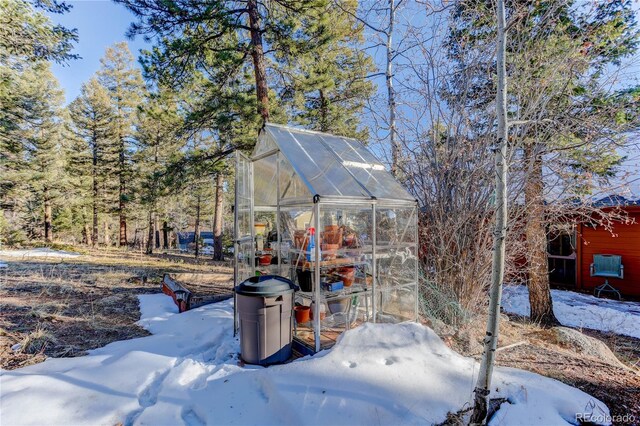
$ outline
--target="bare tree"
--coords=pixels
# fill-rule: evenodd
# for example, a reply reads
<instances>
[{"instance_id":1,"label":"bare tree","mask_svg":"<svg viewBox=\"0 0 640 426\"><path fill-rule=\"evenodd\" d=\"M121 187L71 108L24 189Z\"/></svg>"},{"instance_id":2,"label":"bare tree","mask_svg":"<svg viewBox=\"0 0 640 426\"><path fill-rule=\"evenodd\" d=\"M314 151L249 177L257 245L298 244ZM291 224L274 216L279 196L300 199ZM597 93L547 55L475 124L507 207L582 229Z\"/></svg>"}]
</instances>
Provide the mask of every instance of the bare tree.
<instances>
[{"instance_id":1,"label":"bare tree","mask_svg":"<svg viewBox=\"0 0 640 426\"><path fill-rule=\"evenodd\" d=\"M498 120L497 133L497 145L495 151L495 217L491 284L490 293L489 312L486 334L484 340L484 349L477 383L474 392L474 409L470 424L485 424L487 415L491 381L498 339L500 312L500 307L505 267L505 247L508 215L507 206L507 174L508 170L507 159L508 130L507 115L506 47L506 24L504 0L497 0L497 86L496 107Z\"/></svg>"}]
</instances>

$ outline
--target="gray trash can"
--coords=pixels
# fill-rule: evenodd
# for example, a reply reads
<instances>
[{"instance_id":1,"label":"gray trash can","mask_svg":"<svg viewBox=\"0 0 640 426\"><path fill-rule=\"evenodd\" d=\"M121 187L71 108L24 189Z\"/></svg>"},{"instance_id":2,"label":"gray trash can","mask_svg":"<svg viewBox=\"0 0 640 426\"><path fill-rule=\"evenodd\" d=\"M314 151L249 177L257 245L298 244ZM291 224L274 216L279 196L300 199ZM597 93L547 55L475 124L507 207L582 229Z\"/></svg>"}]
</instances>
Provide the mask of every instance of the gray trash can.
<instances>
[{"instance_id":1,"label":"gray trash can","mask_svg":"<svg viewBox=\"0 0 640 426\"><path fill-rule=\"evenodd\" d=\"M293 282L283 277L272 275L264 275L247 279L235 288L238 313L241 345L241 356L244 361L251 364L267 365L286 361L291 355L293 295L295 287Z\"/></svg>"}]
</instances>

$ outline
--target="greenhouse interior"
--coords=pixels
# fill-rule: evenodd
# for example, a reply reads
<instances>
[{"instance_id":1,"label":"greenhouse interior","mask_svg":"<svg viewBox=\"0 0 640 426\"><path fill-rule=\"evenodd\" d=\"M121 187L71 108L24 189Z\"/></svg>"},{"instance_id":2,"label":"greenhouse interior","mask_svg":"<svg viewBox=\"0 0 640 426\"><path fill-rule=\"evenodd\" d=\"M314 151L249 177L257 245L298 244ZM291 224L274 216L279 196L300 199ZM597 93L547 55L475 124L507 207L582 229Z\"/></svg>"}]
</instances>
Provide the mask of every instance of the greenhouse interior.
<instances>
[{"instance_id":1,"label":"greenhouse interior","mask_svg":"<svg viewBox=\"0 0 640 426\"><path fill-rule=\"evenodd\" d=\"M299 353L310 354L331 347L342 332L366 322L394 323L418 320L417 202L393 177L370 151L358 140L266 123L250 158L238 152L236 156L235 247L235 284L257 275L278 275L289 278L300 288L295 293L295 320L293 324L293 342Z\"/></svg>"}]
</instances>

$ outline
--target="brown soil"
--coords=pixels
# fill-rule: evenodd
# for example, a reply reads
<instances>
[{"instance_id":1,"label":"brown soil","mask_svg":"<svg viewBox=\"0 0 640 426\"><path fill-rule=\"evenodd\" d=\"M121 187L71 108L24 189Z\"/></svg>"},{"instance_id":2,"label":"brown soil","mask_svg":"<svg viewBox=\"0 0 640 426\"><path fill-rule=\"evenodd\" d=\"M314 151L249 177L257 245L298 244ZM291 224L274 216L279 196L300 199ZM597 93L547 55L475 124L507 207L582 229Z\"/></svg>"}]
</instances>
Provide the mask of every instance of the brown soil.
<instances>
[{"instance_id":1,"label":"brown soil","mask_svg":"<svg viewBox=\"0 0 640 426\"><path fill-rule=\"evenodd\" d=\"M114 341L146 336L148 332L135 324L140 316L137 294L160 293L163 273L207 273L207 283L195 286L194 293L200 295L228 293L231 289L232 270L227 264L203 259L195 259L182 256L147 255L117 251L94 252L78 258L53 259L27 259L3 258L10 267L0 271L0 368L9 370L44 361L48 357L70 357L84 355L88 350L100 347ZM21 344L21 349L15 349L15 344Z\"/></svg>"}]
</instances>

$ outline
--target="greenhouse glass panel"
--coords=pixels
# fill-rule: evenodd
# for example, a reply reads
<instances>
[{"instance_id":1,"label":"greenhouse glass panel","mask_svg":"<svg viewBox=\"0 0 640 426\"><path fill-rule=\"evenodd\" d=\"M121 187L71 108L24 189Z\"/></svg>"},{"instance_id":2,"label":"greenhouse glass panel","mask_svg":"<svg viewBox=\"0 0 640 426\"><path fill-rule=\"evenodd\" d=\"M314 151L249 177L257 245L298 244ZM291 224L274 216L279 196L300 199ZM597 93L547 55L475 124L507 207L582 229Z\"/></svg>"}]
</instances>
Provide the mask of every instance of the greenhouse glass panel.
<instances>
[{"instance_id":1,"label":"greenhouse glass panel","mask_svg":"<svg viewBox=\"0 0 640 426\"><path fill-rule=\"evenodd\" d=\"M240 282L253 275L253 240L251 198L252 200L251 181L251 169L252 165L249 159L245 156L238 152L236 156L236 171L235 194L236 199L235 208L235 225L236 243L235 250L236 258L235 279Z\"/></svg>"},{"instance_id":2,"label":"greenhouse glass panel","mask_svg":"<svg viewBox=\"0 0 640 426\"><path fill-rule=\"evenodd\" d=\"M308 202L312 202L313 195L295 171L287 159L283 156L279 154L279 175L280 195L280 199L299 199Z\"/></svg>"},{"instance_id":3,"label":"greenhouse glass panel","mask_svg":"<svg viewBox=\"0 0 640 426\"><path fill-rule=\"evenodd\" d=\"M281 151L299 173L313 194L324 196L348 196L369 197L370 195L347 171L332 152L328 150L317 135L309 132L300 131L294 133L271 125L269 128Z\"/></svg>"},{"instance_id":4,"label":"greenhouse glass panel","mask_svg":"<svg viewBox=\"0 0 640 426\"><path fill-rule=\"evenodd\" d=\"M407 208L378 207L376 212L377 232L377 244L382 247L387 246L404 246L416 243L417 218L415 207Z\"/></svg>"},{"instance_id":5,"label":"greenhouse glass panel","mask_svg":"<svg viewBox=\"0 0 640 426\"><path fill-rule=\"evenodd\" d=\"M278 147L268 133L262 133L259 138L255 148L251 157L255 158L267 153L278 151Z\"/></svg>"},{"instance_id":6,"label":"greenhouse glass panel","mask_svg":"<svg viewBox=\"0 0 640 426\"><path fill-rule=\"evenodd\" d=\"M254 184L254 206L277 206L277 175L276 156L275 154L253 162Z\"/></svg>"},{"instance_id":7,"label":"greenhouse glass panel","mask_svg":"<svg viewBox=\"0 0 640 426\"><path fill-rule=\"evenodd\" d=\"M376 322L385 323L395 323L407 321L414 321L418 318L416 312L417 306L416 301L417 296L414 285L406 286L376 291Z\"/></svg>"},{"instance_id":8,"label":"greenhouse glass panel","mask_svg":"<svg viewBox=\"0 0 640 426\"><path fill-rule=\"evenodd\" d=\"M347 169L368 191L372 195L378 198L383 198L412 200L416 199L408 193L392 176L375 156L370 152L359 142L352 139L327 136L323 136L322 139L327 145L340 159L341 165Z\"/></svg>"}]
</instances>

